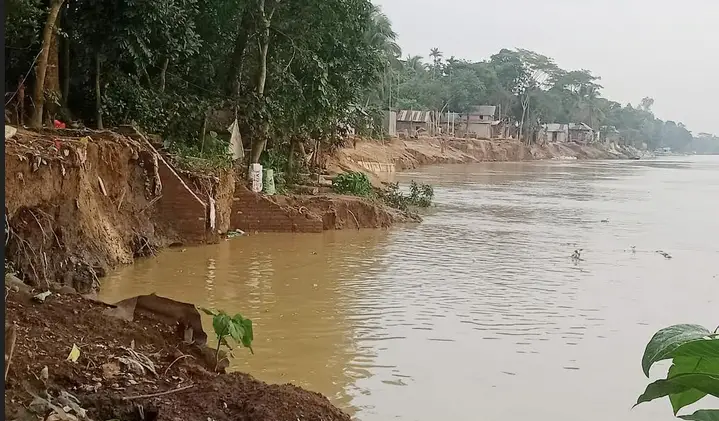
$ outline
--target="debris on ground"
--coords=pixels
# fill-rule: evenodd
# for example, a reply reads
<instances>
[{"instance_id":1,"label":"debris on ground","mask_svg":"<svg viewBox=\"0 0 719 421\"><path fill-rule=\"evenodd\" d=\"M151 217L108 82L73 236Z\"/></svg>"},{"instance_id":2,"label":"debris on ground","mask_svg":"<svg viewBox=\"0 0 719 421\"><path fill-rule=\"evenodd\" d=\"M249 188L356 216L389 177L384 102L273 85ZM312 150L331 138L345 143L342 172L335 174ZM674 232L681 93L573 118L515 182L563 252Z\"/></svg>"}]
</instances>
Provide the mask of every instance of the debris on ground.
<instances>
[{"instance_id":1,"label":"debris on ground","mask_svg":"<svg viewBox=\"0 0 719 421\"><path fill-rule=\"evenodd\" d=\"M277 420L330 421L349 421L349 416L330 404L324 396L290 385L269 385L243 373L213 373L214 353L205 346L206 334L193 323L173 323L169 313L163 321L151 315L152 307L184 317L190 315L189 305L153 295L137 297L122 302L124 319L109 311L119 308L75 295L56 294L41 304L35 301L32 292L12 291L7 298L6 320L16 329L15 347L6 382L5 403L5 420L96 420L158 420L273 421ZM185 342L187 329L192 329L192 343ZM8 329L6 329L6 351L8 347Z\"/></svg>"}]
</instances>

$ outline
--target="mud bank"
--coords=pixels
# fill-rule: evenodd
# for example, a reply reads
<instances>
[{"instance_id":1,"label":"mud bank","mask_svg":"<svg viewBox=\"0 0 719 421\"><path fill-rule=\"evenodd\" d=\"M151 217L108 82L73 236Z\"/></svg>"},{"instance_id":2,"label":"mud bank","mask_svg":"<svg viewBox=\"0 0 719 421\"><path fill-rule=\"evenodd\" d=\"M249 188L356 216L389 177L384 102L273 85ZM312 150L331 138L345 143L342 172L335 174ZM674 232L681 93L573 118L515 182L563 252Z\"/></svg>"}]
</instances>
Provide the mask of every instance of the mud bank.
<instances>
[{"instance_id":1,"label":"mud bank","mask_svg":"<svg viewBox=\"0 0 719 421\"><path fill-rule=\"evenodd\" d=\"M372 175L416 168L423 165L465 163L489 161L520 161L550 159L628 159L641 157L642 153L634 148L615 145L582 145L574 143L554 143L528 146L516 140L511 139L495 140L467 139L443 139L426 137L417 139L403 139L395 138L388 141L358 140L354 145L339 150L337 154L328 160L328 167L331 172L337 173L345 171L362 171Z\"/></svg>"},{"instance_id":2,"label":"mud bank","mask_svg":"<svg viewBox=\"0 0 719 421\"><path fill-rule=\"evenodd\" d=\"M10 232L6 256L23 275L24 280L32 285L48 288L67 286L85 294L98 289L98 280L109 268L133 262L134 258L151 255L159 248L175 244L199 244L216 241L218 237L215 227L227 223L230 203L218 194L216 199L208 196L203 200L188 184L148 142L112 132L83 132L66 130L38 133L22 130L6 141L5 162L5 206ZM215 212L215 221L209 221L211 201L227 204L225 212Z\"/></svg>"},{"instance_id":3,"label":"mud bank","mask_svg":"<svg viewBox=\"0 0 719 421\"><path fill-rule=\"evenodd\" d=\"M93 293L99 289L99 280L108 270L120 265L133 263L134 259L151 255L163 247L196 245L217 242L225 232L237 229L248 232L320 232L328 230L388 227L395 223L420 221L418 217L394 210L379 202L355 197L328 194L314 195L270 196L254 193L236 181L232 170L212 174L184 171L174 167L171 158L158 151L145 136L130 127L122 132L57 130L38 133L21 129L6 141L5 164L6 215L9 222L10 234L6 255L28 284L54 290L70 287L81 293Z\"/></svg>"},{"instance_id":4,"label":"mud bank","mask_svg":"<svg viewBox=\"0 0 719 421\"><path fill-rule=\"evenodd\" d=\"M51 295L42 303L35 302L30 292L11 292L7 301L6 322L15 325L16 339L5 388L5 420L27 420L48 416L53 410L44 400L66 410L73 417L53 415L45 419L134 420L224 420L267 421L286 420L347 421L351 419L322 396L291 385L269 385L241 373L219 374L213 372L195 346L184 343L176 327L139 314L130 322L106 315L107 306L75 295ZM80 349L79 356L75 362L67 360L74 345ZM251 354L236 350L237 358L252 358ZM79 417L84 410L87 418Z\"/></svg>"}]
</instances>

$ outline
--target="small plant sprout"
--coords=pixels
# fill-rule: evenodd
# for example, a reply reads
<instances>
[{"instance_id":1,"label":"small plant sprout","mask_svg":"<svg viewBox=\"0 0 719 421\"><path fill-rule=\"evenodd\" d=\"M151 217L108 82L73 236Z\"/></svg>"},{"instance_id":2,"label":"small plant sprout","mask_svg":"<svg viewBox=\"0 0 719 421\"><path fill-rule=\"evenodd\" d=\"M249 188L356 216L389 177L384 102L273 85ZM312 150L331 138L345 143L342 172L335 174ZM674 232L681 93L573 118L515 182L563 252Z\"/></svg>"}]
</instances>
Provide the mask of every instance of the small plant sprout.
<instances>
[{"instance_id":1,"label":"small plant sprout","mask_svg":"<svg viewBox=\"0 0 719 421\"><path fill-rule=\"evenodd\" d=\"M226 346L230 351L229 355L233 357L232 348L226 338L231 337L237 344L247 348L254 354L252 347L253 335L252 320L244 318L239 313L231 317L223 311L219 311L212 309L200 308L201 311L213 317L213 329L217 337L217 347L215 351L215 358L216 362L215 371L217 370L219 363L219 353L222 345Z\"/></svg>"}]
</instances>

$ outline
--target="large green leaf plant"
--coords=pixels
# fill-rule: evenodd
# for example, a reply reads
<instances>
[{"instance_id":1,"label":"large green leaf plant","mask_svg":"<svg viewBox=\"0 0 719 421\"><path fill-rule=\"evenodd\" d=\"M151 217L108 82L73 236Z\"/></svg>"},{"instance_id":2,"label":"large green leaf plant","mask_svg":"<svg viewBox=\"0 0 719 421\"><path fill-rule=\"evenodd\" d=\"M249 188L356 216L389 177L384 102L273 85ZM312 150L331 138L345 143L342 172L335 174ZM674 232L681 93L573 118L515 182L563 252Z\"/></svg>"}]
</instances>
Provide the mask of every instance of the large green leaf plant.
<instances>
[{"instance_id":1,"label":"large green leaf plant","mask_svg":"<svg viewBox=\"0 0 719 421\"><path fill-rule=\"evenodd\" d=\"M701 421L719 421L719 409L702 409L686 415L678 415L680 410L699 401L707 396L719 397L719 335L716 331L712 332L701 326L689 324L681 324L668 327L657 332L647 345L642 359L642 370L649 379L649 370L656 362L667 360L673 360L665 378L652 382L638 399L636 405L664 397L669 398L675 416L684 420Z\"/></svg>"}]
</instances>

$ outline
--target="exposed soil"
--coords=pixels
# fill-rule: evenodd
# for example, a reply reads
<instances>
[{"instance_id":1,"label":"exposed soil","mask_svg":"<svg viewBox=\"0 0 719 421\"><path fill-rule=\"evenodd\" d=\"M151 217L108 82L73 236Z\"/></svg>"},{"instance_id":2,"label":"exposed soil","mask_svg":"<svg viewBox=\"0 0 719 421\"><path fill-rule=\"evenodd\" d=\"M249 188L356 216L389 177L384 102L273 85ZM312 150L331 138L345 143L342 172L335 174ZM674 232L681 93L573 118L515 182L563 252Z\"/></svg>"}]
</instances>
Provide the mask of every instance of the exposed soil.
<instances>
[{"instance_id":1,"label":"exposed soil","mask_svg":"<svg viewBox=\"0 0 719 421\"><path fill-rule=\"evenodd\" d=\"M12 262L30 285L48 287L69 286L82 293L93 293L99 286L98 280L109 269L118 265L132 263L134 258L151 255L158 249L175 243L194 244L213 240L213 235L228 230L234 180L229 171L218 176L185 173L171 177L174 184L160 177L162 157L146 142L110 131L49 130L39 133L20 129L12 138L5 140L5 209L10 228L6 258ZM215 202L215 229L211 231L197 217L206 217L204 207L212 197ZM191 200L178 196L178 192L186 194Z\"/></svg>"},{"instance_id":2,"label":"exposed soil","mask_svg":"<svg viewBox=\"0 0 719 421\"><path fill-rule=\"evenodd\" d=\"M545 145L533 145L529 147L514 139L497 139L493 140L473 139L447 139L423 137L418 139L404 139L396 138L386 141L355 139L354 144L341 149L332 157L328 159L327 165L329 172L338 173L346 171L362 171L371 176L374 184L379 186L382 180L381 174L390 171L399 171L416 168L423 165L465 163L489 161L516 161L569 158L580 159L601 159L630 158L638 156L639 151L632 148L613 145L582 145L574 143L552 143Z\"/></svg>"},{"instance_id":3,"label":"exposed soil","mask_svg":"<svg viewBox=\"0 0 719 421\"><path fill-rule=\"evenodd\" d=\"M5 420L41 419L50 411L31 404L34 395L46 397L62 408L62 400L57 398L64 392L70 393L91 420L230 420L258 421L301 420L346 421L351 419L322 396L291 385L269 385L241 373L219 374L211 372L206 350L183 342L176 327L139 315L130 323L104 314L108 306L76 296L53 294L42 303L33 301L31 293L11 292L7 300L6 323L15 323L17 338L5 390ZM133 352L149 359L157 375L117 359L130 356ZM74 344L81 350L76 363L67 360ZM140 398L133 397L176 390L175 392L156 397ZM42 380L43 367L47 367L47 381ZM250 357L239 353L238 358ZM31 413L31 408L41 414Z\"/></svg>"},{"instance_id":4,"label":"exposed soil","mask_svg":"<svg viewBox=\"0 0 719 421\"><path fill-rule=\"evenodd\" d=\"M82 292L89 292L97 288L97 279L109 267L133 262L133 256L147 254L165 242L161 233L156 232L147 208L153 198L153 169L135 165L143 149L137 142L110 132L82 133L68 130L47 134L39 134L21 129L15 137L6 141L5 162L5 204L11 232L6 255L25 276L25 280L34 285L55 282L71 286Z\"/></svg>"},{"instance_id":5,"label":"exposed soil","mask_svg":"<svg viewBox=\"0 0 719 421\"><path fill-rule=\"evenodd\" d=\"M421 218L417 215L391 208L380 202L353 196L326 194L313 196L307 195L281 196L275 196L271 198L275 203L303 210L313 214L322 219L324 230L358 229L365 228L386 228L399 223L421 222Z\"/></svg>"}]
</instances>

